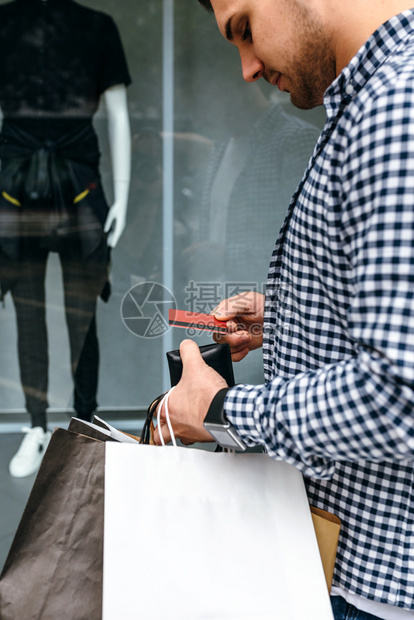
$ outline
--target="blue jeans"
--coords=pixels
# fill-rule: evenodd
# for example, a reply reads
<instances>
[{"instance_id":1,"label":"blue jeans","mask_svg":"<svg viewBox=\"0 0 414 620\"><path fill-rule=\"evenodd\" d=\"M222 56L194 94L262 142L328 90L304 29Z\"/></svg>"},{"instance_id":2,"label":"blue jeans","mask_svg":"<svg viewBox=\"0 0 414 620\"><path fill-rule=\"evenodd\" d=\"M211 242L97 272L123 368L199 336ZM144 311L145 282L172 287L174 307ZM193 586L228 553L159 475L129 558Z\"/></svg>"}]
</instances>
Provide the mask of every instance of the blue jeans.
<instances>
[{"instance_id":1,"label":"blue jeans","mask_svg":"<svg viewBox=\"0 0 414 620\"><path fill-rule=\"evenodd\" d=\"M342 598L338 596L331 597L331 601L334 617L335 620L381 620L376 616L359 610L353 606L349 604Z\"/></svg>"}]
</instances>

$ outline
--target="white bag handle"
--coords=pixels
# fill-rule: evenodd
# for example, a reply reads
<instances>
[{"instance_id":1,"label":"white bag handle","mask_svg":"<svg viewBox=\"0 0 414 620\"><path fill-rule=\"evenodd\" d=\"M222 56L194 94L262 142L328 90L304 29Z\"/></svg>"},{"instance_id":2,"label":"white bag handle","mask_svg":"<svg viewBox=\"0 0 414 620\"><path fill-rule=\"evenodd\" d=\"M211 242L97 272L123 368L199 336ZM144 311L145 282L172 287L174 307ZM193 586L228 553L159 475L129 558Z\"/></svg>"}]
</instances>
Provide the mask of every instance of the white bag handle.
<instances>
[{"instance_id":1,"label":"white bag handle","mask_svg":"<svg viewBox=\"0 0 414 620\"><path fill-rule=\"evenodd\" d=\"M160 415L163 404L165 409L165 415L168 428L171 438L174 447L177 447L175 436L173 431L170 419L168 405L168 400L171 392L175 386L173 386L164 396L160 403L158 407L157 416L157 423L159 431L160 438L162 446L165 446L165 442L162 433L160 421Z\"/></svg>"},{"instance_id":2,"label":"white bag handle","mask_svg":"<svg viewBox=\"0 0 414 620\"><path fill-rule=\"evenodd\" d=\"M160 414L163 403L164 404L165 410L165 415L167 424L170 434L173 446L177 448L177 443L175 437L170 419L168 406L168 402L169 396L171 392L175 386L173 386L164 396L160 403L158 407L157 414L157 424L159 431L160 438L162 446L166 445L163 437L160 422ZM235 450L228 448L223 448L222 451L226 453L235 453Z\"/></svg>"}]
</instances>

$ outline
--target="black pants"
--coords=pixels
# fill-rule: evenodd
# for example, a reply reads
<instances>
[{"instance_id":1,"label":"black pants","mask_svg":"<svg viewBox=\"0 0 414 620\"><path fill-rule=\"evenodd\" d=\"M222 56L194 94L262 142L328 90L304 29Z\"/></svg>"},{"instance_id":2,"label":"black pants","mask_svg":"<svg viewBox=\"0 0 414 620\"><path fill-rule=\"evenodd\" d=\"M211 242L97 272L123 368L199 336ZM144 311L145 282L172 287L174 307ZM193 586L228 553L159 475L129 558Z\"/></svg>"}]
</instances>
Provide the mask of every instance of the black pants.
<instances>
[{"instance_id":1,"label":"black pants","mask_svg":"<svg viewBox=\"0 0 414 620\"><path fill-rule=\"evenodd\" d=\"M58 253L62 269L63 279L65 314L69 337L72 375L74 382L74 407L78 417L89 421L97 405L96 396L98 383L99 353L95 316L97 299L103 287L106 277L106 266L103 259L104 248L85 262L80 259L80 243L75 239L62 241L54 248ZM23 255L18 264L9 265L12 284L10 288L16 312L18 336L18 353L21 379L26 401L26 407L32 418L32 424L43 426L46 421L48 378L48 342L46 322L45 291L45 278L47 258L50 250L45 243L36 238L25 241Z\"/></svg>"}]
</instances>

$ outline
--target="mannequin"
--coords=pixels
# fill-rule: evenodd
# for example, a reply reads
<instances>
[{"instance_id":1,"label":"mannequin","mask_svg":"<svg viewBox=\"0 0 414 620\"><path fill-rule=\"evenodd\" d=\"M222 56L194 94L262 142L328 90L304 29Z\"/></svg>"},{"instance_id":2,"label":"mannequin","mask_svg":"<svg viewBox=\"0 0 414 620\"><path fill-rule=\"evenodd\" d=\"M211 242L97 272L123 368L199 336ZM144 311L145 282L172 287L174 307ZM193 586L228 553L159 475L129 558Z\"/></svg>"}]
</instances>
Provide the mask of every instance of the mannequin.
<instances>
[{"instance_id":1,"label":"mannequin","mask_svg":"<svg viewBox=\"0 0 414 620\"><path fill-rule=\"evenodd\" d=\"M0 201L0 276L2 296L10 290L16 312L20 374L32 427L8 468L12 476L23 477L37 470L50 435L46 426L48 363L44 281L48 252L57 252L61 263L74 388L74 408L78 417L89 421L96 407L99 355L95 315L98 296L106 301L109 295L108 270L110 249L116 245L125 227L129 188L131 147L126 88L131 81L118 32L111 17L83 6L72 0L14 0L0 7L0 40L4 52L0 62L0 103L4 117L0 140L0 158L2 166ZM113 178L114 202L109 208L106 202L99 173L100 154L91 120L102 97L106 108Z\"/></svg>"}]
</instances>

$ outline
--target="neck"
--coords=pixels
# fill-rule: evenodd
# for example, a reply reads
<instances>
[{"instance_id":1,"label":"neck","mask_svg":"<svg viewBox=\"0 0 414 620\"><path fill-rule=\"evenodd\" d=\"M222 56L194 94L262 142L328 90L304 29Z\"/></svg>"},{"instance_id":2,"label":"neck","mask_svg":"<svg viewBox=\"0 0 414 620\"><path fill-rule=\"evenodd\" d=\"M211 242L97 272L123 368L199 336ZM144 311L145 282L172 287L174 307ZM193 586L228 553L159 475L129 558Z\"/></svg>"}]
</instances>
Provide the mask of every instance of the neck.
<instances>
[{"instance_id":1,"label":"neck","mask_svg":"<svg viewBox=\"0 0 414 620\"><path fill-rule=\"evenodd\" d=\"M367 0L334 0L325 3L329 6L328 22L330 30L333 34L335 45L336 75L338 75L367 40L380 26L394 16L407 9L413 8L413 3L409 0Z\"/></svg>"}]
</instances>

